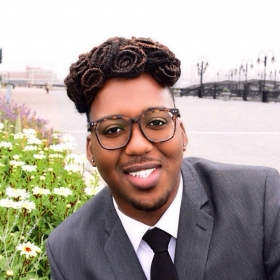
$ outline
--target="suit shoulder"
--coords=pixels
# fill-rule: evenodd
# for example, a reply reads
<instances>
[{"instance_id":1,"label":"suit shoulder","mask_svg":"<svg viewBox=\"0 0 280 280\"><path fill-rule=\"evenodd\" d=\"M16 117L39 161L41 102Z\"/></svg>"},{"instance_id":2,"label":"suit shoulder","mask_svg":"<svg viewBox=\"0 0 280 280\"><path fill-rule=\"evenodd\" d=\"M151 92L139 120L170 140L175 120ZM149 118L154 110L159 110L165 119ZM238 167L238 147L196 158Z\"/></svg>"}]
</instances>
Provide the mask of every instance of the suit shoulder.
<instances>
[{"instance_id":1,"label":"suit shoulder","mask_svg":"<svg viewBox=\"0 0 280 280\"><path fill-rule=\"evenodd\" d=\"M225 171L230 170L228 171L245 172L249 172L250 170L253 172L262 172L267 173L267 172L280 175L279 174L279 172L274 168L269 167L265 166L256 166L250 165L234 164L217 162L202 158L192 157L188 157L183 159L183 167L184 165L188 166L188 165L193 167L197 172L210 172L221 171Z\"/></svg>"},{"instance_id":2,"label":"suit shoulder","mask_svg":"<svg viewBox=\"0 0 280 280\"><path fill-rule=\"evenodd\" d=\"M276 169L268 167L258 166L238 165L222 163L212 161L200 158L184 158L182 166L183 179L185 174L192 173L196 180L200 182L207 193L208 197L213 197L216 193L218 196L222 194L231 196L238 193L240 197L243 195L263 196L266 190L270 189L274 189L274 191L279 193L279 186L280 178L279 173Z\"/></svg>"},{"instance_id":3,"label":"suit shoulder","mask_svg":"<svg viewBox=\"0 0 280 280\"><path fill-rule=\"evenodd\" d=\"M107 215L114 216L114 209L110 192L108 187L103 188L98 194L93 197L83 205L74 213L65 219L59 226L54 229L50 235L49 240L51 240L62 237L62 235L65 239L67 235L74 237L74 232L80 232L81 230L88 229L90 224L94 229L93 231L98 231L98 227L102 224Z\"/></svg>"}]
</instances>

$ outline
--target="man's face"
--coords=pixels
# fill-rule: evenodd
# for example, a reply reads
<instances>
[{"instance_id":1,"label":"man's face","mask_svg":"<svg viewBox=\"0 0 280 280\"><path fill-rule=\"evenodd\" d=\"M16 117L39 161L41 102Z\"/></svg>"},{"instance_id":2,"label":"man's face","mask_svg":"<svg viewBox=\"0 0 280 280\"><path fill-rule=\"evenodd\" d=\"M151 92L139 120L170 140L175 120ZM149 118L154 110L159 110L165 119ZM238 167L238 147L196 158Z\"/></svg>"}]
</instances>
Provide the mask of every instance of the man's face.
<instances>
[{"instance_id":1,"label":"man's face","mask_svg":"<svg viewBox=\"0 0 280 280\"><path fill-rule=\"evenodd\" d=\"M187 138L182 124L180 120L176 118L176 131L174 137L166 142L156 143L151 142L143 136L137 124L132 124L132 135L130 140L126 146L115 150L107 150L101 147L93 131L87 138L87 156L90 161L93 160L101 175L108 185L121 211L130 217L141 220L141 213L146 215L146 213L163 213L171 203L176 195L180 178L180 168L185 147L182 145L187 143ZM90 113L90 122L103 117L117 114L125 116L130 118L134 118L141 114L150 107L158 107L175 108L168 89L162 87L152 78L148 75L143 75L133 79L110 79L98 93L91 106Z\"/></svg>"}]
</instances>

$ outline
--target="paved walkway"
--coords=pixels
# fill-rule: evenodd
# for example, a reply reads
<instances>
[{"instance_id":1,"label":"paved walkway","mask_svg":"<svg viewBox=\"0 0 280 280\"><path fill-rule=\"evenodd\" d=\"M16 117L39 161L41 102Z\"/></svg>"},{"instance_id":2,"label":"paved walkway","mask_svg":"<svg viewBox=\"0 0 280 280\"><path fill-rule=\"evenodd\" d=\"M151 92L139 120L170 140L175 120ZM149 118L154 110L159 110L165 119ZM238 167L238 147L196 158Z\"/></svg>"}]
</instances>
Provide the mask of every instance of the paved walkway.
<instances>
[{"instance_id":1,"label":"paved walkway","mask_svg":"<svg viewBox=\"0 0 280 280\"><path fill-rule=\"evenodd\" d=\"M280 103L274 103L246 102L238 100L223 101L219 99L215 100L211 99L199 99L196 97L177 97L176 104L181 111L182 119L185 125L189 140L188 148L185 155L192 156L202 157L217 161L240 164L263 165L275 167L280 171ZM50 120L48 126L65 133L69 133L76 138L77 146L77 150L81 152L85 152L86 125L86 117L76 112L73 104L68 98L64 89L54 89L48 95L44 89L32 88L16 88L12 90L12 100L19 105L24 103L34 111L36 111L38 117ZM0 97L5 97L6 89L0 89Z\"/></svg>"}]
</instances>

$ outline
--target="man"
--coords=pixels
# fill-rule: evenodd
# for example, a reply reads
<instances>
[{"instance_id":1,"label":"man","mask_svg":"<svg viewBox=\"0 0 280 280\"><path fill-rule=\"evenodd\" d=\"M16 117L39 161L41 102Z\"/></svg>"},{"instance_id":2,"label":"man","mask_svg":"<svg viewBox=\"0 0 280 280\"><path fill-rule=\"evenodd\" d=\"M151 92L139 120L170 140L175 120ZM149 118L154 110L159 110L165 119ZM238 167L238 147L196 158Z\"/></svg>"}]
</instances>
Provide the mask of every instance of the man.
<instances>
[{"instance_id":1,"label":"man","mask_svg":"<svg viewBox=\"0 0 280 280\"><path fill-rule=\"evenodd\" d=\"M75 104L78 111L87 115L90 134L87 138L87 157L98 170L108 186L62 223L48 238L47 248L53 280L81 280L90 279L103 280L178 279L182 280L267 279L280 279L280 202L279 175L276 170L264 167L238 166L217 163L197 158L182 158L188 141L180 116L179 110L175 108L174 98L169 89L180 77L180 62L168 48L149 39L139 38L126 39L122 38L112 38L88 53L80 56L79 61L71 66L69 75L65 80L68 95ZM147 236L152 232L156 232L155 239L161 239L161 235L168 235L168 248L157 253ZM164 263L155 264L163 255L167 257ZM173 276L167 276L171 270ZM155 276L162 272L163 276Z\"/></svg>"}]
</instances>

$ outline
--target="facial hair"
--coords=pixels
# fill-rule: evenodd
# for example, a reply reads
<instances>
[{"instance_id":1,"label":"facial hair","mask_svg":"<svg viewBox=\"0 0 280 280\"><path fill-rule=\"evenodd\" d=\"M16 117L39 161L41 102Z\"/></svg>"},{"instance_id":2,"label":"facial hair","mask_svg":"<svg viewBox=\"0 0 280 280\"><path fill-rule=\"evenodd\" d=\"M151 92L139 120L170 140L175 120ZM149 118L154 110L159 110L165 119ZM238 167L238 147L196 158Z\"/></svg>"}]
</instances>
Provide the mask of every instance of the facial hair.
<instances>
[{"instance_id":1,"label":"facial hair","mask_svg":"<svg viewBox=\"0 0 280 280\"><path fill-rule=\"evenodd\" d=\"M133 207L138 210L148 212L146 213L154 212L158 210L166 204L168 200L171 193L171 190L169 190L162 194L161 197L151 206L150 206L144 203L140 200L133 199L130 199L130 202Z\"/></svg>"}]
</instances>

